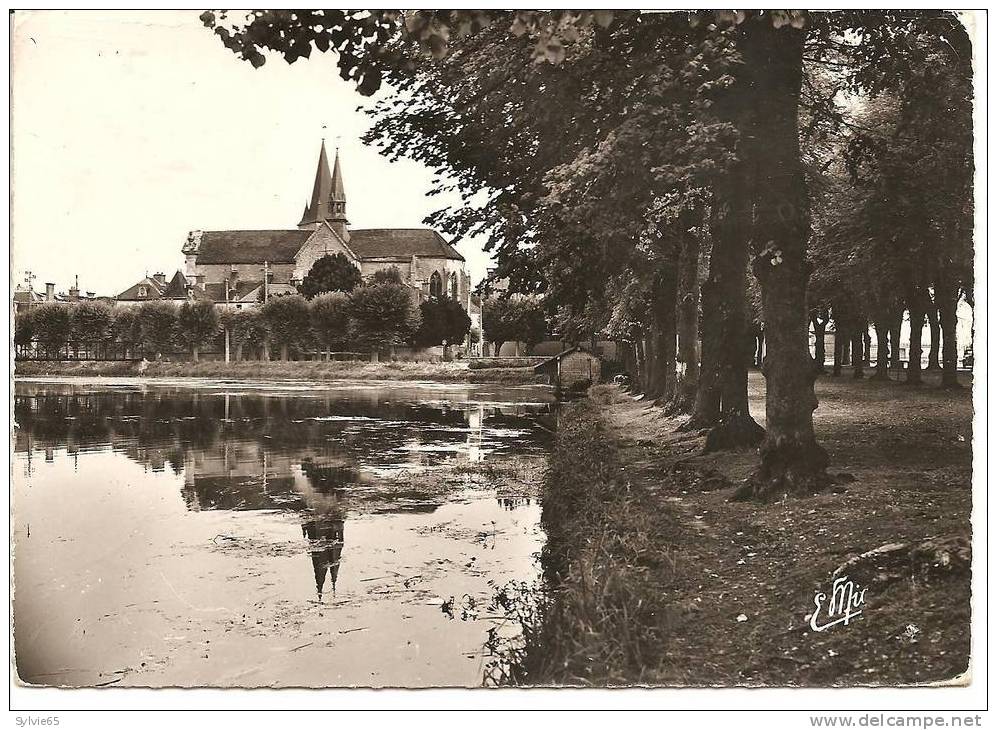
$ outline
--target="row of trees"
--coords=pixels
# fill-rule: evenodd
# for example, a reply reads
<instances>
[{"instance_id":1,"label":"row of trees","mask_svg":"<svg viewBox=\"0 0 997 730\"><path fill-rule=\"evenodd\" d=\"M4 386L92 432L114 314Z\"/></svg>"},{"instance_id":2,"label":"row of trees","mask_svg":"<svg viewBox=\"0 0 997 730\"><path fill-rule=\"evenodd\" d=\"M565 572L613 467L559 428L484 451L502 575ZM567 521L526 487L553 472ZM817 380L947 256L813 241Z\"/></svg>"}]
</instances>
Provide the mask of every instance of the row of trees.
<instances>
[{"instance_id":1,"label":"row of trees","mask_svg":"<svg viewBox=\"0 0 997 730\"><path fill-rule=\"evenodd\" d=\"M168 302L146 302L136 307L111 306L96 301L76 304L47 303L20 310L15 319L15 345L26 349L34 344L48 357L58 356L68 347L95 357L105 356L110 347L121 357L149 356L158 359L165 354L186 351L195 362L204 347L222 348L226 332L236 361L249 354L268 360L275 349L282 360L288 360L291 352L315 349L326 352L351 348L370 352L372 359L377 359L378 351L404 345L423 347L462 344L470 329L470 319L460 303L446 298L426 300L416 307L408 289L397 281L387 280L356 287L351 293L331 292L315 295L310 301L298 295L272 297L260 308L220 311L209 301L187 301L179 306Z\"/></svg>"},{"instance_id":2,"label":"row of trees","mask_svg":"<svg viewBox=\"0 0 997 730\"><path fill-rule=\"evenodd\" d=\"M499 355L503 344L507 342L522 342L528 352L548 336L547 316L542 303L536 297L519 297L511 298L492 297L482 300L482 325L484 339L494 345L494 355Z\"/></svg>"},{"instance_id":3,"label":"row of trees","mask_svg":"<svg viewBox=\"0 0 997 730\"><path fill-rule=\"evenodd\" d=\"M707 11L647 14L629 11L258 11L233 20L209 11L201 17L229 49L258 67L273 50L290 62L317 50L334 52L343 77L355 79L361 94L371 94L387 79L394 88L370 109L375 121L365 138L391 158L410 157L441 173L438 192L457 188L465 201L426 220L455 237L484 232L497 263L496 277L508 280L512 292L540 296L569 338L606 330L625 343L640 389L676 412L690 413L686 428L707 429L711 449L760 444L759 462L742 495L764 500L784 493L811 494L829 484L827 455L813 434L816 367L808 345L808 320L834 318L838 331L858 331L863 319L890 328L903 307L912 313L911 380L915 382L925 298L933 295L949 349L943 356L947 384L954 380L954 307L960 292L971 297L972 149L970 40L954 14L934 11ZM746 404L752 304L766 336L766 431L751 419Z\"/></svg>"}]
</instances>

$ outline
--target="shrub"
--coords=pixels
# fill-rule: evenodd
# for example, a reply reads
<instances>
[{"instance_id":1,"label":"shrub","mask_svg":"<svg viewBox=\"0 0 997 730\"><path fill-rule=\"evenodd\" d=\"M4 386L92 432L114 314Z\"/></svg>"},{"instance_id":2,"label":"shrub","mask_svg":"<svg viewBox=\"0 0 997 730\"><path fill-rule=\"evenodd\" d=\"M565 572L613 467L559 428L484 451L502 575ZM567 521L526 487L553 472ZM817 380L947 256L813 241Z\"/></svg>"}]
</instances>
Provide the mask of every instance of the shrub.
<instances>
[{"instance_id":1,"label":"shrub","mask_svg":"<svg viewBox=\"0 0 997 730\"><path fill-rule=\"evenodd\" d=\"M396 266L391 266L384 269L380 269L374 272L369 279L368 284L381 284L385 283L396 284L403 284L402 274Z\"/></svg>"}]
</instances>

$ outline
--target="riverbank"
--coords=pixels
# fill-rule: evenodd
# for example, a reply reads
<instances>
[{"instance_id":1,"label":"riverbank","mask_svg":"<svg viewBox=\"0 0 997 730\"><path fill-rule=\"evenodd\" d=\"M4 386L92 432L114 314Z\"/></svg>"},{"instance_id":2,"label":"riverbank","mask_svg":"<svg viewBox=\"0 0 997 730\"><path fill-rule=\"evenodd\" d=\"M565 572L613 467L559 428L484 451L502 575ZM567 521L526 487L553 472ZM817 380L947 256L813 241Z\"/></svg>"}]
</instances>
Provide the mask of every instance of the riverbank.
<instances>
[{"instance_id":1,"label":"riverbank","mask_svg":"<svg viewBox=\"0 0 997 730\"><path fill-rule=\"evenodd\" d=\"M467 362L386 362L374 363L362 361L249 361L225 363L221 361L186 362L62 361L20 361L15 364L15 376L122 377L202 378L312 381L351 380L380 380L421 381L459 383L535 384L540 382L530 367L469 369Z\"/></svg>"},{"instance_id":2,"label":"riverbank","mask_svg":"<svg viewBox=\"0 0 997 730\"><path fill-rule=\"evenodd\" d=\"M544 492L543 525L549 537L542 560L551 590L499 596L499 602L524 625L523 643L498 648L508 662L497 662L494 680L508 684L792 685L803 686L907 684L950 680L967 670L970 634L971 395L968 389L958 394L843 378L821 378L815 426L841 484L834 492L764 505L729 502L738 482L749 474L756 457L751 453L702 454L703 436L674 433L679 422L607 385L594 388L587 399L564 408ZM836 570L866 590L861 615L817 632L808 623L817 593L830 594ZM752 372L749 388L753 415L763 424L763 378Z\"/></svg>"}]
</instances>

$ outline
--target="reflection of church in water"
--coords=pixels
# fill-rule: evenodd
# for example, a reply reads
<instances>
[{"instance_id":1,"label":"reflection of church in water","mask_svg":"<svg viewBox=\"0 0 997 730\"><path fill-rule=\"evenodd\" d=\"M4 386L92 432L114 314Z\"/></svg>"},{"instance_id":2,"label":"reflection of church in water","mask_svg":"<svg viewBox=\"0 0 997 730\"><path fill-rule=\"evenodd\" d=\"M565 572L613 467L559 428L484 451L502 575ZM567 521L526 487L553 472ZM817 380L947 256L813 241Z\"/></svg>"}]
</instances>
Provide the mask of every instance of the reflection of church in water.
<instances>
[{"instance_id":1,"label":"reflection of church in water","mask_svg":"<svg viewBox=\"0 0 997 730\"><path fill-rule=\"evenodd\" d=\"M195 390L82 393L70 386L54 386L49 392L28 396L15 393L15 452L27 453L26 468L30 472L34 452L50 462L64 453L74 459L88 451L114 451L156 473L171 472L182 479L181 495L188 510L270 510L299 513L312 564L318 598L335 591L343 557L349 500L376 497L386 473L404 471L413 474L454 459L479 463L490 452L511 447L510 433L529 427L528 409L490 406L472 402L455 405L387 400L371 391L343 399L343 395L305 398L200 393ZM390 492L379 495L391 511ZM426 503L422 508L434 509L440 504Z\"/></svg>"}]
</instances>

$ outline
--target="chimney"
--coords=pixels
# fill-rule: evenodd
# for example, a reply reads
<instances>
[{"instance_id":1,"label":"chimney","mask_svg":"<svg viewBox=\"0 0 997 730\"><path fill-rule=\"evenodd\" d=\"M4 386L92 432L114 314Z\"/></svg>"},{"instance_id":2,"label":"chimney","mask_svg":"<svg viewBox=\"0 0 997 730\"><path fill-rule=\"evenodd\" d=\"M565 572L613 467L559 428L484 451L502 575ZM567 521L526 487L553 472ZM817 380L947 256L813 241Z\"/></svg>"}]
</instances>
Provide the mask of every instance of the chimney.
<instances>
[{"instance_id":1,"label":"chimney","mask_svg":"<svg viewBox=\"0 0 997 730\"><path fill-rule=\"evenodd\" d=\"M55 283L46 283L45 285L46 289L45 300L50 302L55 300Z\"/></svg>"},{"instance_id":2,"label":"chimney","mask_svg":"<svg viewBox=\"0 0 997 730\"><path fill-rule=\"evenodd\" d=\"M159 283L165 285L166 283L166 279L165 274L161 272L158 272L153 275L153 279Z\"/></svg>"}]
</instances>

